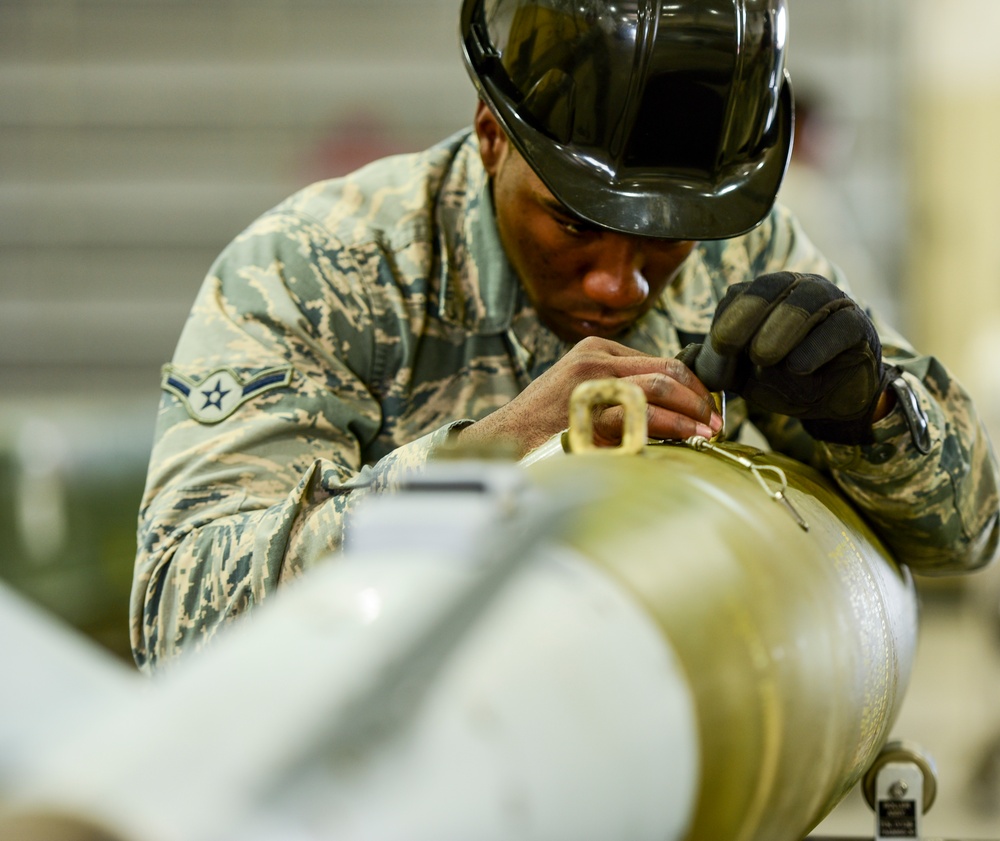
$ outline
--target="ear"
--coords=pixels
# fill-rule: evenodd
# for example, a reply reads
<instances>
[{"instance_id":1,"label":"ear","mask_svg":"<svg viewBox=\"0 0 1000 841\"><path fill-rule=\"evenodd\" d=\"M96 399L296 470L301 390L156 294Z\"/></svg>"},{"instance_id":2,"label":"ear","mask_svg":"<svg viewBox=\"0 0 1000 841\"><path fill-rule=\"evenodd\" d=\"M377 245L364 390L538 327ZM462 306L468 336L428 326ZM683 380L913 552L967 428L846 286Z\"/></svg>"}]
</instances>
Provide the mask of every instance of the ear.
<instances>
[{"instance_id":1,"label":"ear","mask_svg":"<svg viewBox=\"0 0 1000 841\"><path fill-rule=\"evenodd\" d=\"M481 99L477 106L474 122L474 127L479 141L481 158L488 175L492 178L496 173L503 159L507 153L509 141L503 129L487 105Z\"/></svg>"}]
</instances>

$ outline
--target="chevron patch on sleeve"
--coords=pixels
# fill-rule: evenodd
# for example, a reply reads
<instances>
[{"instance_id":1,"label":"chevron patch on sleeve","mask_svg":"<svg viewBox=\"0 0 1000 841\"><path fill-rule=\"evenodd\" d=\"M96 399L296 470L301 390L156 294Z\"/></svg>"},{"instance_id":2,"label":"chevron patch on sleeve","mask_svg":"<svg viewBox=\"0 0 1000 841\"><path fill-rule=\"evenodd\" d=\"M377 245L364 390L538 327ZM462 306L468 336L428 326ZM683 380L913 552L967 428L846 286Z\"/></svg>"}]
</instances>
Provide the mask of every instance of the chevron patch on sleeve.
<instances>
[{"instance_id":1,"label":"chevron patch on sleeve","mask_svg":"<svg viewBox=\"0 0 1000 841\"><path fill-rule=\"evenodd\" d=\"M288 365L271 368L256 373L248 378L242 377L232 369L227 367L217 368L200 378L185 376L169 365L164 368L161 383L162 389L173 394L179 398L192 418L202 424L212 424L223 420L231 415L242 405L251 399L274 389L289 386L292 375L292 366Z\"/></svg>"}]
</instances>

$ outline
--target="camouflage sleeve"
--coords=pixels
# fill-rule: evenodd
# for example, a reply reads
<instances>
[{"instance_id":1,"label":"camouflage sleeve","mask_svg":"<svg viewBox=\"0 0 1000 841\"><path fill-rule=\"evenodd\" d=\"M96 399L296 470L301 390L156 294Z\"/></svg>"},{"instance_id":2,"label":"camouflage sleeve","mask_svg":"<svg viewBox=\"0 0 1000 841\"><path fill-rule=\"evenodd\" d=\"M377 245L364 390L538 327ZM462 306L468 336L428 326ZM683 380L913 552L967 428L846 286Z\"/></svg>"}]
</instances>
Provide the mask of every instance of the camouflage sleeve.
<instances>
[{"instance_id":1,"label":"camouflage sleeve","mask_svg":"<svg viewBox=\"0 0 1000 841\"><path fill-rule=\"evenodd\" d=\"M438 429L367 466L363 454L382 426L382 409L374 390L386 372L385 335L393 325L391 310L363 280L352 258L318 224L288 214L270 214L251 227L222 254L206 278L181 337L172 365L166 367L155 442L139 520L139 542L131 603L131 639L136 662L146 670L186 649L203 645L222 625L340 545L345 512L359 494L393 486L409 465L420 464L450 434L451 426Z\"/></svg>"},{"instance_id":2,"label":"camouflage sleeve","mask_svg":"<svg viewBox=\"0 0 1000 841\"><path fill-rule=\"evenodd\" d=\"M897 558L922 574L946 574L976 569L990 562L997 554L1000 531L998 524L998 469L996 456L970 396L937 359L917 354L910 344L872 313L883 344L883 360L902 369L903 377L928 420L929 452L920 452L900 405L874 425L874 442L861 447L813 441L797 421L780 416L751 415L751 419L775 448L826 471L869 520ZM786 269L822 274L846 286L840 272L817 253L794 221L781 210L774 216L775 231L770 244L756 255L755 274Z\"/></svg>"}]
</instances>

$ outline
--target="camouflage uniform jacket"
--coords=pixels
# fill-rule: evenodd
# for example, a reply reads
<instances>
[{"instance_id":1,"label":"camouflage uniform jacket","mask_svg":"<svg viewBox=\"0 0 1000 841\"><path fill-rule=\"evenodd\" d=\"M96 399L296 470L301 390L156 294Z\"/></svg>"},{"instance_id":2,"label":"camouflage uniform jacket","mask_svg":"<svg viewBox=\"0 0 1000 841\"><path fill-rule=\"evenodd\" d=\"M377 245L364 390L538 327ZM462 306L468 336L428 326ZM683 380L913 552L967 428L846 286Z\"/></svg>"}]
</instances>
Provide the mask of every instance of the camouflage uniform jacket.
<instances>
[{"instance_id":1,"label":"camouflage uniform jacket","mask_svg":"<svg viewBox=\"0 0 1000 841\"><path fill-rule=\"evenodd\" d=\"M207 640L223 624L341 545L345 514L360 495L393 487L406 467L421 464L458 423L479 419L509 401L568 349L536 319L500 246L475 135L465 132L425 152L376 162L353 175L309 186L258 219L225 249L207 275L162 381L163 393L141 518L130 619L134 654L143 669ZM968 396L934 358L921 356L881 325L886 357L901 364L930 420L933 448L927 456L917 451L898 409L876 424L875 444L862 447L818 444L786 417L750 416L773 447L824 468L870 518L900 559L926 571L972 568L990 559L997 543L996 468ZM704 335L726 286L765 272L787 269L837 276L780 207L762 225L744 237L699 245L657 304L621 341L649 354L674 355L681 348L677 330Z\"/></svg>"}]
</instances>

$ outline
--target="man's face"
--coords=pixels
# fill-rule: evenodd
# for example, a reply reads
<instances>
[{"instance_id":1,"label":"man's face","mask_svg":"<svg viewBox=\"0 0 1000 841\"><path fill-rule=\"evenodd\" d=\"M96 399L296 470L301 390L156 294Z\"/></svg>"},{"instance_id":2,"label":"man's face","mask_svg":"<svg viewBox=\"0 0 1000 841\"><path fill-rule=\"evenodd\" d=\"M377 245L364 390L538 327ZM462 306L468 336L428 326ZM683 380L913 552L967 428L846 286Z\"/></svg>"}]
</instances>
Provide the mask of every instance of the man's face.
<instances>
[{"instance_id":1,"label":"man's face","mask_svg":"<svg viewBox=\"0 0 1000 841\"><path fill-rule=\"evenodd\" d=\"M664 240L627 235L600 228L578 218L560 204L504 136L490 113L482 105L477 120L484 162L493 182L493 197L499 234L505 251L540 319L560 338L573 343L587 336L613 337L625 332L650 309L694 248L694 241ZM500 136L489 135L495 127Z\"/></svg>"}]
</instances>

